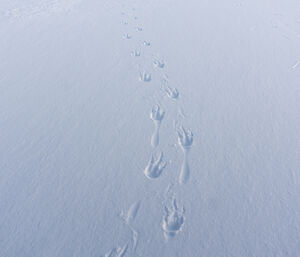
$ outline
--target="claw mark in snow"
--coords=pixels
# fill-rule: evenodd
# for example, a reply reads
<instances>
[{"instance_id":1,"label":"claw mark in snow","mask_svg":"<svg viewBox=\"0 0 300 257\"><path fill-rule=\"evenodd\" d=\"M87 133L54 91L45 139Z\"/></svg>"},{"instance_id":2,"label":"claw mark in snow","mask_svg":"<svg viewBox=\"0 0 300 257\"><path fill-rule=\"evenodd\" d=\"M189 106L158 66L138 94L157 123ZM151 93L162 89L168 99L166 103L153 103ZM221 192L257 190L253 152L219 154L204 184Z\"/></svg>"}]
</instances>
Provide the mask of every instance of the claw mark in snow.
<instances>
[{"instance_id":1,"label":"claw mark in snow","mask_svg":"<svg viewBox=\"0 0 300 257\"><path fill-rule=\"evenodd\" d=\"M153 120L155 127L153 134L151 138L151 144L154 148L158 146L159 144L159 131L161 123L164 117L165 113L160 107L159 105L154 105L156 106L153 106L150 116L151 119Z\"/></svg>"},{"instance_id":2,"label":"claw mark in snow","mask_svg":"<svg viewBox=\"0 0 300 257\"><path fill-rule=\"evenodd\" d=\"M164 160L163 162L163 155L162 151L158 157L159 158L155 158L153 154L152 155L150 160L147 166L144 171L145 176L150 179L154 179L160 176L164 168L165 168L167 164Z\"/></svg>"},{"instance_id":3,"label":"claw mark in snow","mask_svg":"<svg viewBox=\"0 0 300 257\"><path fill-rule=\"evenodd\" d=\"M176 88L172 88L167 86L166 88L165 86L165 92L166 92L168 97L172 99L177 99L179 95L179 93L177 89Z\"/></svg>"},{"instance_id":4,"label":"claw mark in snow","mask_svg":"<svg viewBox=\"0 0 300 257\"><path fill-rule=\"evenodd\" d=\"M193 133L189 130L185 130L185 129L182 125L177 131L178 138L178 142L180 145L182 149L184 155L184 159L182 165L179 178L179 182L180 184L184 184L188 181L190 174L189 161L188 163L189 149L191 148L193 141Z\"/></svg>"},{"instance_id":5,"label":"claw mark in snow","mask_svg":"<svg viewBox=\"0 0 300 257\"><path fill-rule=\"evenodd\" d=\"M150 82L151 80L151 74L147 73L144 71L145 72L140 72L140 80L144 82Z\"/></svg>"},{"instance_id":6,"label":"claw mark in snow","mask_svg":"<svg viewBox=\"0 0 300 257\"><path fill-rule=\"evenodd\" d=\"M181 211L180 209L179 211L176 201L176 199L173 199L172 207L171 208L165 207L165 214L163 218L162 225L163 232L167 240L169 237L173 237L182 230L183 225L185 220L184 215L185 211L183 206Z\"/></svg>"}]
</instances>

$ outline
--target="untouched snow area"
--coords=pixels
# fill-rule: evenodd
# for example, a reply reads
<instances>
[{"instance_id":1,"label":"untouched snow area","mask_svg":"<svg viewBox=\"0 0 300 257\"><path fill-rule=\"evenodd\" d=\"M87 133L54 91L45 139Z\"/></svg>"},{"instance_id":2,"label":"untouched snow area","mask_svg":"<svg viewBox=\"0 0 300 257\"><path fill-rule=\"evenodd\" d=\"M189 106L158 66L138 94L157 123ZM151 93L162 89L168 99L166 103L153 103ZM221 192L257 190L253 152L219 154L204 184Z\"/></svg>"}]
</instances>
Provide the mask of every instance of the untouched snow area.
<instances>
[{"instance_id":1,"label":"untouched snow area","mask_svg":"<svg viewBox=\"0 0 300 257\"><path fill-rule=\"evenodd\" d=\"M242 257L300 257L300 252L300 33L300 2L296 0L148 0L0 0L0 257Z\"/></svg>"}]
</instances>

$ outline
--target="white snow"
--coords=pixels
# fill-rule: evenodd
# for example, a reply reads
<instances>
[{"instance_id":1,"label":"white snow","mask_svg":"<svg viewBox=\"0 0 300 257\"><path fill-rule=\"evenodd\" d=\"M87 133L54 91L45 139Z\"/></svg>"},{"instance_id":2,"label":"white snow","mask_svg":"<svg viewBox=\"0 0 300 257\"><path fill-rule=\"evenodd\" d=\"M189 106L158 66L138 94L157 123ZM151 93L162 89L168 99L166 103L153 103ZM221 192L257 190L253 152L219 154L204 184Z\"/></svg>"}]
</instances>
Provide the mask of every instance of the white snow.
<instances>
[{"instance_id":1,"label":"white snow","mask_svg":"<svg viewBox=\"0 0 300 257\"><path fill-rule=\"evenodd\" d=\"M211 257L300 257L300 46L300 2L296 0L150 0L0 0L0 257Z\"/></svg>"}]
</instances>

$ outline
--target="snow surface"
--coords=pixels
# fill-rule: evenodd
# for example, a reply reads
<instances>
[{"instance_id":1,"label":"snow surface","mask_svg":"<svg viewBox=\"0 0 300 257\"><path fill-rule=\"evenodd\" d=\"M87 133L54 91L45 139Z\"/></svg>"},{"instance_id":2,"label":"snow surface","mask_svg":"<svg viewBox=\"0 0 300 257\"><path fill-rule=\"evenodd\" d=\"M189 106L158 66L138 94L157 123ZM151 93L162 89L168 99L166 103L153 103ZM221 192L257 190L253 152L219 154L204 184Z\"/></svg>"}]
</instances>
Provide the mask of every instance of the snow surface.
<instances>
[{"instance_id":1,"label":"snow surface","mask_svg":"<svg viewBox=\"0 0 300 257\"><path fill-rule=\"evenodd\" d=\"M300 120L300 21L298 0L148 0L0 0L0 257L244 257L300 257Z\"/></svg>"}]
</instances>

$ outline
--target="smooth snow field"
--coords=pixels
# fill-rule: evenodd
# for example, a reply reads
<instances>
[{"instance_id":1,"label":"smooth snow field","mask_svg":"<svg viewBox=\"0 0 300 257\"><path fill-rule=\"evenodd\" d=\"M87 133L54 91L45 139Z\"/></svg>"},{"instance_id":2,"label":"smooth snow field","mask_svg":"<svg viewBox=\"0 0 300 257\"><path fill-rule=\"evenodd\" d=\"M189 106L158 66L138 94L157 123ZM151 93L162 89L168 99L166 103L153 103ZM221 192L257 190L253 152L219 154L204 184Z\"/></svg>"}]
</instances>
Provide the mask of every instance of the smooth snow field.
<instances>
[{"instance_id":1,"label":"smooth snow field","mask_svg":"<svg viewBox=\"0 0 300 257\"><path fill-rule=\"evenodd\" d=\"M300 0L0 0L0 257L300 257Z\"/></svg>"}]
</instances>

